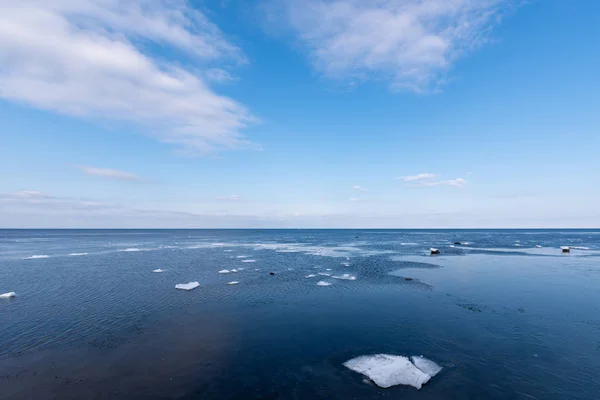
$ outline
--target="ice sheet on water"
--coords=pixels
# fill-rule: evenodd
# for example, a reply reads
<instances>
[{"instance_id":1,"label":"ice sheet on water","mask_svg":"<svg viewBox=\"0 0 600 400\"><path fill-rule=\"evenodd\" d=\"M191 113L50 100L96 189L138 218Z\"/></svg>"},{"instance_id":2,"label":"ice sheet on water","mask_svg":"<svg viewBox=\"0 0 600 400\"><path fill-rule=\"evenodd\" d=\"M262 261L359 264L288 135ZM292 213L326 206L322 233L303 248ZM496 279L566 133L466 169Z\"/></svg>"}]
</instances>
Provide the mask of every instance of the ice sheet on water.
<instances>
[{"instance_id":1,"label":"ice sheet on water","mask_svg":"<svg viewBox=\"0 0 600 400\"><path fill-rule=\"evenodd\" d=\"M81 256L88 255L88 253L84 252L82 253L70 253L69 256Z\"/></svg>"},{"instance_id":2,"label":"ice sheet on water","mask_svg":"<svg viewBox=\"0 0 600 400\"><path fill-rule=\"evenodd\" d=\"M407 357L383 354L378 354L374 355L360 356L343 363L344 366L354 371L362 374L371 379L374 383L383 388L388 388L397 385L409 385L419 389L432 378L430 375L417 368Z\"/></svg>"},{"instance_id":3,"label":"ice sheet on water","mask_svg":"<svg viewBox=\"0 0 600 400\"><path fill-rule=\"evenodd\" d=\"M317 275L326 276L328 277L332 275L329 273L324 273L323 274L322 272Z\"/></svg>"},{"instance_id":4,"label":"ice sheet on water","mask_svg":"<svg viewBox=\"0 0 600 400\"><path fill-rule=\"evenodd\" d=\"M226 270L228 269L224 269L217 272L220 274L228 274L232 271Z\"/></svg>"},{"instance_id":5,"label":"ice sheet on water","mask_svg":"<svg viewBox=\"0 0 600 400\"><path fill-rule=\"evenodd\" d=\"M411 356L411 360L416 367L425 373L432 377L436 376L443 368L436 363L421 356Z\"/></svg>"},{"instance_id":6,"label":"ice sheet on water","mask_svg":"<svg viewBox=\"0 0 600 400\"><path fill-rule=\"evenodd\" d=\"M257 261L255 260L246 259L241 261L244 263L253 263Z\"/></svg>"},{"instance_id":7,"label":"ice sheet on water","mask_svg":"<svg viewBox=\"0 0 600 400\"><path fill-rule=\"evenodd\" d=\"M47 255L34 255L32 256L23 258L24 260L41 259L49 258L49 256Z\"/></svg>"},{"instance_id":8,"label":"ice sheet on water","mask_svg":"<svg viewBox=\"0 0 600 400\"><path fill-rule=\"evenodd\" d=\"M324 281L319 281L318 283L317 281L317 286L331 286L331 283Z\"/></svg>"},{"instance_id":9,"label":"ice sheet on water","mask_svg":"<svg viewBox=\"0 0 600 400\"><path fill-rule=\"evenodd\" d=\"M312 278L318 276L314 274L310 274L304 277L307 278Z\"/></svg>"},{"instance_id":10,"label":"ice sheet on water","mask_svg":"<svg viewBox=\"0 0 600 400\"><path fill-rule=\"evenodd\" d=\"M199 282L190 282L188 283L175 285L175 288L177 289L184 290L188 290L186 291L192 290L200 286Z\"/></svg>"},{"instance_id":11,"label":"ice sheet on water","mask_svg":"<svg viewBox=\"0 0 600 400\"><path fill-rule=\"evenodd\" d=\"M239 271L237 269L233 269L229 271L232 273L236 273Z\"/></svg>"},{"instance_id":12,"label":"ice sheet on water","mask_svg":"<svg viewBox=\"0 0 600 400\"><path fill-rule=\"evenodd\" d=\"M138 248L125 248L127 249L123 249L117 250L120 252L137 252L141 250Z\"/></svg>"},{"instance_id":13,"label":"ice sheet on water","mask_svg":"<svg viewBox=\"0 0 600 400\"><path fill-rule=\"evenodd\" d=\"M165 271L165 270L158 268L160 269L156 269L151 272L157 273L161 273Z\"/></svg>"},{"instance_id":14,"label":"ice sheet on water","mask_svg":"<svg viewBox=\"0 0 600 400\"><path fill-rule=\"evenodd\" d=\"M242 271L246 268L243 267L240 267L236 270L241 271Z\"/></svg>"},{"instance_id":15,"label":"ice sheet on water","mask_svg":"<svg viewBox=\"0 0 600 400\"><path fill-rule=\"evenodd\" d=\"M326 271L332 271L332 269L331 268L327 268Z\"/></svg>"},{"instance_id":16,"label":"ice sheet on water","mask_svg":"<svg viewBox=\"0 0 600 400\"><path fill-rule=\"evenodd\" d=\"M14 292L10 292L6 293L0 294L0 299L7 299L12 298L16 296L16 293Z\"/></svg>"},{"instance_id":17,"label":"ice sheet on water","mask_svg":"<svg viewBox=\"0 0 600 400\"><path fill-rule=\"evenodd\" d=\"M239 284L239 281L230 281L232 282L228 282L227 285L235 285Z\"/></svg>"},{"instance_id":18,"label":"ice sheet on water","mask_svg":"<svg viewBox=\"0 0 600 400\"><path fill-rule=\"evenodd\" d=\"M332 278L342 280L356 280L356 277L349 274L342 274L344 275L336 276L332 276Z\"/></svg>"},{"instance_id":19,"label":"ice sheet on water","mask_svg":"<svg viewBox=\"0 0 600 400\"><path fill-rule=\"evenodd\" d=\"M241 256L236 256L236 258L241 259L248 258L248 256L244 255L239 255Z\"/></svg>"}]
</instances>

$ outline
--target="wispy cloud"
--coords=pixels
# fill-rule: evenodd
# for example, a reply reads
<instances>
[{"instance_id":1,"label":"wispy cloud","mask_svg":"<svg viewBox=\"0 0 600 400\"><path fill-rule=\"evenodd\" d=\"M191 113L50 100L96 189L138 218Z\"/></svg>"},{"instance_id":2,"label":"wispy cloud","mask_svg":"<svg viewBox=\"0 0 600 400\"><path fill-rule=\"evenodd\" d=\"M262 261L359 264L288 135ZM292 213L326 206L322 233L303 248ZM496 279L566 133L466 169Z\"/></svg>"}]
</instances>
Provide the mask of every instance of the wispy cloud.
<instances>
[{"instance_id":1,"label":"wispy cloud","mask_svg":"<svg viewBox=\"0 0 600 400\"><path fill-rule=\"evenodd\" d=\"M417 175L409 176L403 176L395 178L397 180L401 180L405 182L414 182L428 180L436 178L437 176L436 174L428 173L422 173Z\"/></svg>"},{"instance_id":2,"label":"wispy cloud","mask_svg":"<svg viewBox=\"0 0 600 400\"><path fill-rule=\"evenodd\" d=\"M487 42L491 28L498 23L503 12L516 1L511 0L299 0L270 1L266 8L274 21L282 21L293 30L308 49L315 68L330 78L337 78L389 80L394 88L425 91L443 83L444 75L456 60L467 52L479 47Z\"/></svg>"},{"instance_id":3,"label":"wispy cloud","mask_svg":"<svg viewBox=\"0 0 600 400\"><path fill-rule=\"evenodd\" d=\"M0 0L0 98L64 114L85 118L117 120L139 124L148 134L162 141L182 146L189 152L195 153L250 145L240 134L243 129L257 120L245 106L227 97L219 95L205 82L232 80L225 68L247 62L239 49L227 41L220 30L202 13L189 5L187 0L86 0L68 1L22 0L18 1ZM149 41L173 51L166 52L159 58L150 52ZM177 54L189 60L183 64L180 59L169 58L169 54Z\"/></svg>"},{"instance_id":4,"label":"wispy cloud","mask_svg":"<svg viewBox=\"0 0 600 400\"><path fill-rule=\"evenodd\" d=\"M113 169L101 168L86 166L76 165L78 166L74 166L79 169L85 173L89 175L100 177L108 179L126 181L141 181L142 179L136 175L132 173Z\"/></svg>"},{"instance_id":5,"label":"wispy cloud","mask_svg":"<svg viewBox=\"0 0 600 400\"><path fill-rule=\"evenodd\" d=\"M84 212L95 211L103 209L113 209L121 207L110 204L81 198L61 197L51 195L37 191L24 190L19 192L7 193L0 193L0 202L7 211L9 207L15 208L19 210L28 209L41 209L47 212Z\"/></svg>"},{"instance_id":6,"label":"wispy cloud","mask_svg":"<svg viewBox=\"0 0 600 400\"><path fill-rule=\"evenodd\" d=\"M367 192L369 190L360 186L353 186L353 189L356 190L363 192Z\"/></svg>"},{"instance_id":7,"label":"wispy cloud","mask_svg":"<svg viewBox=\"0 0 600 400\"><path fill-rule=\"evenodd\" d=\"M421 182L413 186L429 187L444 186L450 186L459 188L462 187L467 184L466 180L462 178L458 178L456 179L439 181L427 182Z\"/></svg>"},{"instance_id":8,"label":"wispy cloud","mask_svg":"<svg viewBox=\"0 0 600 400\"><path fill-rule=\"evenodd\" d=\"M348 201L351 202L359 202L362 200L358 198L349 198Z\"/></svg>"},{"instance_id":9,"label":"wispy cloud","mask_svg":"<svg viewBox=\"0 0 600 400\"><path fill-rule=\"evenodd\" d=\"M231 195L229 196L217 197L217 200L222 201L240 201L241 199L241 197L237 195Z\"/></svg>"}]
</instances>

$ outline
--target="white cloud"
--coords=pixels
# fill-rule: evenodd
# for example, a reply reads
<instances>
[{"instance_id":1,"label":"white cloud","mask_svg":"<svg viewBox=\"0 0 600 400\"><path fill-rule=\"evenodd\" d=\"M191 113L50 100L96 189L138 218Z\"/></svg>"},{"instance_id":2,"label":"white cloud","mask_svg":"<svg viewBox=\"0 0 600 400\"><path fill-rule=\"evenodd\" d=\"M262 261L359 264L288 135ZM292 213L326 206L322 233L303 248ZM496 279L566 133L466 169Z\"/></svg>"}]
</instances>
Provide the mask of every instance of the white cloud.
<instances>
[{"instance_id":1,"label":"white cloud","mask_svg":"<svg viewBox=\"0 0 600 400\"><path fill-rule=\"evenodd\" d=\"M240 201L241 199L241 197L237 195L231 195L229 196L217 197L217 200L222 201Z\"/></svg>"},{"instance_id":2,"label":"white cloud","mask_svg":"<svg viewBox=\"0 0 600 400\"><path fill-rule=\"evenodd\" d=\"M184 0L0 0L0 98L63 114L87 118L111 119L139 124L151 135L162 141L179 145L194 153L249 145L239 132L248 125L257 121L246 107L227 97L216 94L204 80L228 81L230 76L222 67L227 65L244 63L245 59L238 48L228 42L217 27ZM159 57L149 52L151 42L168 50ZM186 56L192 61L184 64L194 67L183 67Z\"/></svg>"},{"instance_id":3,"label":"white cloud","mask_svg":"<svg viewBox=\"0 0 600 400\"><path fill-rule=\"evenodd\" d=\"M361 200L357 198L351 198L347 200L350 202L360 202Z\"/></svg>"},{"instance_id":4,"label":"white cloud","mask_svg":"<svg viewBox=\"0 0 600 400\"><path fill-rule=\"evenodd\" d=\"M425 91L442 83L444 75L456 60L466 52L474 49L487 42L490 29L499 22L502 13L514 0L285 0L270 2L267 8L273 21L282 21L293 30L308 49L316 69L331 78L370 79L383 79L391 81L392 87L417 91Z\"/></svg>"},{"instance_id":5,"label":"white cloud","mask_svg":"<svg viewBox=\"0 0 600 400\"><path fill-rule=\"evenodd\" d=\"M404 176L396 178L394 179L399 180L401 180L405 182L414 182L432 179L436 178L437 176L436 174L428 173L422 173L417 175L409 176Z\"/></svg>"},{"instance_id":6,"label":"white cloud","mask_svg":"<svg viewBox=\"0 0 600 400\"><path fill-rule=\"evenodd\" d=\"M414 184L410 186L422 187L426 187L447 186L451 186L459 188L462 187L467 184L466 180L462 178L457 178L457 179L438 181L427 181L419 182L415 184Z\"/></svg>"},{"instance_id":7,"label":"white cloud","mask_svg":"<svg viewBox=\"0 0 600 400\"><path fill-rule=\"evenodd\" d=\"M117 180L130 181L141 181L142 179L136 175L132 173L113 169L100 168L87 166L75 166L80 170L89 175L101 177L109 179Z\"/></svg>"},{"instance_id":8,"label":"white cloud","mask_svg":"<svg viewBox=\"0 0 600 400\"><path fill-rule=\"evenodd\" d=\"M356 190L363 192L367 192L369 190L360 186L353 186L353 189Z\"/></svg>"}]
</instances>

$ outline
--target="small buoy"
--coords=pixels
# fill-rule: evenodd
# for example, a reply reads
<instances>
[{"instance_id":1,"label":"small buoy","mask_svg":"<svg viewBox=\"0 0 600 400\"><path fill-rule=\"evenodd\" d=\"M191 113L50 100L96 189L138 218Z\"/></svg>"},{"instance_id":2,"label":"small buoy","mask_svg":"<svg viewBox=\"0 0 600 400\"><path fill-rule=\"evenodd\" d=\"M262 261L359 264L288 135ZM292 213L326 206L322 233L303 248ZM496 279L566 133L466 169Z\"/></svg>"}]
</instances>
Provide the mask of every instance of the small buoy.
<instances>
[{"instance_id":1,"label":"small buoy","mask_svg":"<svg viewBox=\"0 0 600 400\"><path fill-rule=\"evenodd\" d=\"M434 248L431 248L430 250L430 254L432 255L441 254L441 253L438 249Z\"/></svg>"},{"instance_id":2,"label":"small buoy","mask_svg":"<svg viewBox=\"0 0 600 400\"><path fill-rule=\"evenodd\" d=\"M570 253L570 247L566 246L562 246L561 249L562 253Z\"/></svg>"}]
</instances>

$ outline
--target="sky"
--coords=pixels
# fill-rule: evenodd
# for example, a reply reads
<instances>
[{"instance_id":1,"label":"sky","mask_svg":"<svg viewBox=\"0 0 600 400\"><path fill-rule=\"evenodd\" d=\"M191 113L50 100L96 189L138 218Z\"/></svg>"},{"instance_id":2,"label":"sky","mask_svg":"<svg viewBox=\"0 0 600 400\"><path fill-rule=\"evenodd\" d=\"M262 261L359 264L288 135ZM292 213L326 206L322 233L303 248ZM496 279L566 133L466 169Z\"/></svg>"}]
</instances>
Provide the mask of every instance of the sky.
<instances>
[{"instance_id":1,"label":"sky","mask_svg":"<svg viewBox=\"0 0 600 400\"><path fill-rule=\"evenodd\" d=\"M591 0L127 0L0 0L0 228L600 228L600 45L600 2Z\"/></svg>"}]
</instances>

